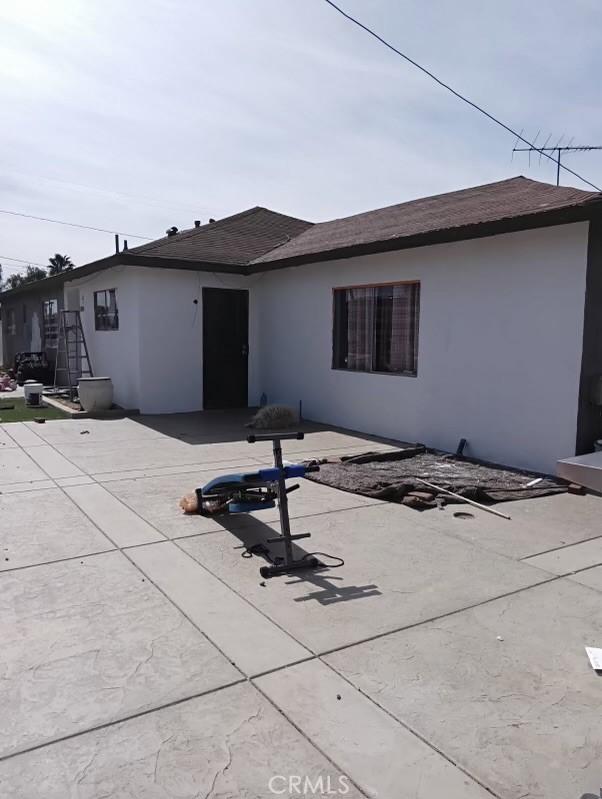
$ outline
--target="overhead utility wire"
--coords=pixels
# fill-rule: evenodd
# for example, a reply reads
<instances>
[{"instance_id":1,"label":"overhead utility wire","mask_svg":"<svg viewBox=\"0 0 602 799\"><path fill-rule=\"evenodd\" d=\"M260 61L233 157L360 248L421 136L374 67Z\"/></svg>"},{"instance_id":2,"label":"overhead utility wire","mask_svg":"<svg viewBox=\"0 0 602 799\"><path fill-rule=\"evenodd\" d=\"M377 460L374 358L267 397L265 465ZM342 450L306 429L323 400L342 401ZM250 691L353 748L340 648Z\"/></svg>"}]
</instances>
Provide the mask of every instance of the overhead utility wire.
<instances>
[{"instance_id":1,"label":"overhead utility wire","mask_svg":"<svg viewBox=\"0 0 602 799\"><path fill-rule=\"evenodd\" d=\"M10 170L2 174L20 175L30 179L35 178L81 189L101 193L110 196L129 198L151 205L155 207L159 206L164 209L173 207L193 212L192 207L169 200L146 197L116 190L111 190L65 180L59 178L42 175L34 175L16 170ZM206 206L199 209L198 207L193 211L197 213L200 211L208 213L213 213L227 209L213 207L210 209Z\"/></svg>"},{"instance_id":2,"label":"overhead utility wire","mask_svg":"<svg viewBox=\"0 0 602 799\"><path fill-rule=\"evenodd\" d=\"M0 255L0 263L4 269L20 269L23 267L14 267L9 264L4 264L3 261L11 261L26 265L36 266L48 269L50 265L48 264L43 264L32 261Z\"/></svg>"},{"instance_id":3,"label":"overhead utility wire","mask_svg":"<svg viewBox=\"0 0 602 799\"><path fill-rule=\"evenodd\" d=\"M516 137L517 139L539 151L531 142L499 119L494 116L483 108L460 93L417 62L391 44L370 28L346 12L331 0L323 0L345 18L363 30L399 56L421 71L441 86L458 98ZM599 187L589 181L568 167L561 164L561 168L597 191L602 191ZM556 159L544 152L543 155L556 164Z\"/></svg>"},{"instance_id":4,"label":"overhead utility wire","mask_svg":"<svg viewBox=\"0 0 602 799\"><path fill-rule=\"evenodd\" d=\"M100 232L113 234L117 234L150 241L154 240L150 237L144 236L137 234L126 233L119 231L95 227L71 222L41 217L14 211L0 209L0 214L5 214L52 223Z\"/></svg>"}]
</instances>

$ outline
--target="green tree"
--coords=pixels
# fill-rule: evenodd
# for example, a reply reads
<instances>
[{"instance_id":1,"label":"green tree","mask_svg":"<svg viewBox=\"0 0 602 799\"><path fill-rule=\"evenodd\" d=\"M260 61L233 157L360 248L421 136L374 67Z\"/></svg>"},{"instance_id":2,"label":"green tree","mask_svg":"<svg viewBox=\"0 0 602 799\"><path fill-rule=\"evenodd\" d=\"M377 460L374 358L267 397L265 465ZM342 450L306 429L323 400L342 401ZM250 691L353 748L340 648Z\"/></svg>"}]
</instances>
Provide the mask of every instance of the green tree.
<instances>
[{"instance_id":1,"label":"green tree","mask_svg":"<svg viewBox=\"0 0 602 799\"><path fill-rule=\"evenodd\" d=\"M49 275L55 275L72 269L74 265L69 256L56 253L53 257L49 258L50 267L49 268Z\"/></svg>"},{"instance_id":2,"label":"green tree","mask_svg":"<svg viewBox=\"0 0 602 799\"><path fill-rule=\"evenodd\" d=\"M8 277L3 287L3 290L11 290L19 287L23 285L41 280L48 276L46 269L29 265L27 268L25 273L16 273Z\"/></svg>"}]
</instances>

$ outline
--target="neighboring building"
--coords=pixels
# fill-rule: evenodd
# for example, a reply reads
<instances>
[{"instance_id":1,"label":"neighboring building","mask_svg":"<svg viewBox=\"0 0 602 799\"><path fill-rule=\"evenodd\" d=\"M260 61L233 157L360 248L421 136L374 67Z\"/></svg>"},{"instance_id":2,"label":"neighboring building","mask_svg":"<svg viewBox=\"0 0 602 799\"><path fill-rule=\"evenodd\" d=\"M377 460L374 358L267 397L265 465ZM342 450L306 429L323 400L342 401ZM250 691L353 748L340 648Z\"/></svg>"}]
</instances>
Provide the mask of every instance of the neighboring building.
<instances>
[{"instance_id":1,"label":"neighboring building","mask_svg":"<svg viewBox=\"0 0 602 799\"><path fill-rule=\"evenodd\" d=\"M16 353L26 351L45 351L50 363L54 364L57 350L58 314L64 305L63 282L50 278L28 284L21 289L6 292L0 296L2 300L2 361L5 367L12 367Z\"/></svg>"},{"instance_id":2,"label":"neighboring building","mask_svg":"<svg viewBox=\"0 0 602 799\"><path fill-rule=\"evenodd\" d=\"M263 392L270 402L302 403L306 418L370 433L454 450L462 437L469 439L467 455L552 472L557 459L592 450L594 440L602 435L600 408L591 403L591 381L602 372L602 198L600 194L544 184L520 178L419 200L330 222L313 224L259 208L173 235L2 295L5 355L11 338L21 334L7 330L9 316L26 300L55 299L71 310L80 308L94 373L112 376L117 403L150 414L258 404Z\"/></svg>"}]
</instances>

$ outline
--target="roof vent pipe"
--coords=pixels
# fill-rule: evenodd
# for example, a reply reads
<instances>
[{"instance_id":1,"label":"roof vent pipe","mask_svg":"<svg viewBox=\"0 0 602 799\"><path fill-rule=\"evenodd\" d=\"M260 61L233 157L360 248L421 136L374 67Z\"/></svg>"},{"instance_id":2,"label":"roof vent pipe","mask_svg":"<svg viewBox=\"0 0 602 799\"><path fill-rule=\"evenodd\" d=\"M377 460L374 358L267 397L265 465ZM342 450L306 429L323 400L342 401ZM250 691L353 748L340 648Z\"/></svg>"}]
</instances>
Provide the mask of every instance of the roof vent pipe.
<instances>
[{"instance_id":1,"label":"roof vent pipe","mask_svg":"<svg viewBox=\"0 0 602 799\"><path fill-rule=\"evenodd\" d=\"M209 221L210 224L213 224L217 221L213 218L210 218Z\"/></svg>"},{"instance_id":2,"label":"roof vent pipe","mask_svg":"<svg viewBox=\"0 0 602 799\"><path fill-rule=\"evenodd\" d=\"M194 220L194 226L195 228L199 228L201 225L201 220Z\"/></svg>"},{"instance_id":3,"label":"roof vent pipe","mask_svg":"<svg viewBox=\"0 0 602 799\"><path fill-rule=\"evenodd\" d=\"M167 236L170 237L176 235L178 232L178 228L175 226L169 227L166 231Z\"/></svg>"},{"instance_id":4,"label":"roof vent pipe","mask_svg":"<svg viewBox=\"0 0 602 799\"><path fill-rule=\"evenodd\" d=\"M128 250L128 243L124 238L123 249L124 252Z\"/></svg>"}]
</instances>

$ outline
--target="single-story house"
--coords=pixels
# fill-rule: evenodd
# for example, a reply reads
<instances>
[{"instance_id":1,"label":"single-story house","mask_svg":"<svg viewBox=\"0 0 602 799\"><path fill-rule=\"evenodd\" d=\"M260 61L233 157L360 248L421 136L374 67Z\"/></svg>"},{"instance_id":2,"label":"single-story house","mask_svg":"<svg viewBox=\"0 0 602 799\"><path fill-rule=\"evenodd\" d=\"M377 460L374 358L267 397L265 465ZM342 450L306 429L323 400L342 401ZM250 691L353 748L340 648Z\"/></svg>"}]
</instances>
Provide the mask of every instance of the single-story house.
<instances>
[{"instance_id":1,"label":"single-story house","mask_svg":"<svg viewBox=\"0 0 602 799\"><path fill-rule=\"evenodd\" d=\"M56 347L54 308L80 309L94 374L112 377L117 404L146 413L169 413L260 404L260 396L297 407L300 401L306 418L369 433L455 450L461 437L468 439L467 455L552 472L558 459L590 451L602 432L602 418L594 388L602 370L602 194L516 178L315 224L258 207L179 232L172 228L166 237L1 295L5 363L17 348Z\"/></svg>"}]
</instances>

